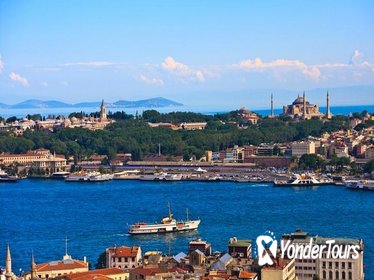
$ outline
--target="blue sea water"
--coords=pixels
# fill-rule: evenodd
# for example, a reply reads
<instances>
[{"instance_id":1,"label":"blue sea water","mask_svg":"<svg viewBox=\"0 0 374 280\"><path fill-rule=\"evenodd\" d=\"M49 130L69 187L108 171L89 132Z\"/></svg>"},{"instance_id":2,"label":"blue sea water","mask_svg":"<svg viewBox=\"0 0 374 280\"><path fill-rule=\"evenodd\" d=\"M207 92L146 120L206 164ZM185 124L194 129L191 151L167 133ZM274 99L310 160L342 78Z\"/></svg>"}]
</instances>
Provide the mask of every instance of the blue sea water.
<instances>
[{"instance_id":1,"label":"blue sea water","mask_svg":"<svg viewBox=\"0 0 374 280\"><path fill-rule=\"evenodd\" d=\"M219 107L215 106L191 106L186 105L182 106L174 106L158 108L124 108L118 107L112 108L108 108L108 110L114 112L124 110L126 113L135 115L136 112L141 113L146 110L150 109L154 109L162 113L166 113L178 111L187 112L187 111L192 112L207 114L227 113L233 110L238 110L240 106L235 107L223 105ZM13 116L19 118L23 118L29 114L40 114L46 117L50 115L58 116L59 115L64 115L66 116L73 112L80 112L82 111L86 113L96 112L101 109L98 107L90 107L80 108L39 108L17 109L0 109L0 116L6 118ZM374 105L353 105L351 106L331 106L331 112L335 115L347 115L351 113L358 112L366 110L373 114L374 110ZM271 113L270 108L249 108L253 111L265 116L269 115ZM282 108L275 108L274 113L277 115L282 113ZM326 111L325 107L321 106L319 111L323 112Z\"/></svg>"},{"instance_id":2,"label":"blue sea water","mask_svg":"<svg viewBox=\"0 0 374 280\"><path fill-rule=\"evenodd\" d=\"M284 233L290 233L297 229L302 229L311 233L329 237L351 237L364 239L365 245L364 259L366 279L374 279L374 193L348 190L342 187L328 186L313 188L275 188L271 184L231 183L171 182L114 181L102 183L68 183L52 180L26 179L14 184L0 184L0 266L5 266L5 256L6 244L10 243L14 271L19 274L20 270L28 271L31 252L33 251L37 263L60 259L65 253L65 238L69 238L68 251L75 258L87 257L89 262L94 265L99 255L107 247L115 245L141 245L143 250L160 250L166 253L170 250L173 255L181 251L187 252L188 241L199 236L211 242L214 251L226 251L228 239L233 236L255 240L257 236L268 230L273 231L278 239ZM167 214L167 205L170 201L174 215L178 219L185 219L185 208L189 208L190 218L200 218L201 222L198 232L160 235L138 236L130 236L126 233L128 224L140 221L158 221Z\"/></svg>"}]
</instances>

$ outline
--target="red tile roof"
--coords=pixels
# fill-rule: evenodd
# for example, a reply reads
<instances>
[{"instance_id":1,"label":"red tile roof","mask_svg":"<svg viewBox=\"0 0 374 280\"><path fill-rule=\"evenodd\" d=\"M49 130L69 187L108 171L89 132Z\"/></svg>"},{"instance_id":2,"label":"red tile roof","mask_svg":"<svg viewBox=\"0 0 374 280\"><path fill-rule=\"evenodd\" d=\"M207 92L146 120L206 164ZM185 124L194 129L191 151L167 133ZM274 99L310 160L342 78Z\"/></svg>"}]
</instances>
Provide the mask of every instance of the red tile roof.
<instances>
[{"instance_id":1,"label":"red tile roof","mask_svg":"<svg viewBox=\"0 0 374 280\"><path fill-rule=\"evenodd\" d=\"M65 279L74 280L94 280L92 279L99 280L106 280L111 279L109 276L117 274L122 274L126 272L118 268L104 268L106 269L101 269L91 270L86 272L82 272L69 274L64 276Z\"/></svg>"},{"instance_id":2,"label":"red tile roof","mask_svg":"<svg viewBox=\"0 0 374 280\"><path fill-rule=\"evenodd\" d=\"M135 246L130 247L122 246L121 247L109 248L107 250L116 257L136 257L138 253L139 247Z\"/></svg>"},{"instance_id":3,"label":"red tile roof","mask_svg":"<svg viewBox=\"0 0 374 280\"><path fill-rule=\"evenodd\" d=\"M36 271L42 272L43 271L63 270L68 270L82 268L88 268L88 263L78 260L67 260L65 261L61 260L59 261L54 261L46 263L36 264Z\"/></svg>"},{"instance_id":4,"label":"red tile roof","mask_svg":"<svg viewBox=\"0 0 374 280\"><path fill-rule=\"evenodd\" d=\"M130 270L130 273L137 274L145 276L153 276L157 274L164 273L176 272L181 273L185 273L189 271L176 267L166 270L168 271L163 271L159 268L149 268L139 267Z\"/></svg>"}]
</instances>

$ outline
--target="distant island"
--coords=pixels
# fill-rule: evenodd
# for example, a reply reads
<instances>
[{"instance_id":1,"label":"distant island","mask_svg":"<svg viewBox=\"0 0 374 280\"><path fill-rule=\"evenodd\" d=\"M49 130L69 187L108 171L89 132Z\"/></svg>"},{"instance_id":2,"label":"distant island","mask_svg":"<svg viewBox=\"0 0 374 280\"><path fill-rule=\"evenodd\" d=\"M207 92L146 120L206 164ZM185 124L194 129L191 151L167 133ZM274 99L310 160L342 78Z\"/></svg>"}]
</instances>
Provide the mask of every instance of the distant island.
<instances>
[{"instance_id":1,"label":"distant island","mask_svg":"<svg viewBox=\"0 0 374 280\"><path fill-rule=\"evenodd\" d=\"M67 103L53 100L45 101L40 100L36 99L31 99L12 105L5 104L0 102L0 109L19 109L42 108L79 108L100 107L101 101L93 102L83 102L72 104ZM106 106L109 108L157 108L166 107L183 106L183 104L161 97L155 97L157 98L144 99L135 101L121 100L111 103L106 101Z\"/></svg>"}]
</instances>

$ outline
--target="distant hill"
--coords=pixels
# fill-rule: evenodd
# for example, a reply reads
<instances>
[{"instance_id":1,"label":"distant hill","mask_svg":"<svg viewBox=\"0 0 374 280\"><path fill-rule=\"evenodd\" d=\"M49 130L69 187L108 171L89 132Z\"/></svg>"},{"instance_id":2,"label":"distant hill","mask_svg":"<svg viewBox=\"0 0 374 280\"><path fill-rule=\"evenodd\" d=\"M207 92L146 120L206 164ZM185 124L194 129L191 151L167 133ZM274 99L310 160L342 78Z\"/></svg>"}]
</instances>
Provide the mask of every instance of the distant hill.
<instances>
[{"instance_id":1,"label":"distant hill","mask_svg":"<svg viewBox=\"0 0 374 280\"><path fill-rule=\"evenodd\" d=\"M43 101L35 99L31 99L20 103L18 103L14 105L9 106L9 108L14 109L18 109L37 108L63 108L70 107L73 105L58 101Z\"/></svg>"},{"instance_id":2,"label":"distant hill","mask_svg":"<svg viewBox=\"0 0 374 280\"><path fill-rule=\"evenodd\" d=\"M101 104L101 102L82 102L74 104L71 104L53 100L48 101L44 101L35 99L31 99L12 105L8 105L0 102L0 108L7 109L17 109L40 108L76 108L99 107ZM158 98L153 98L135 101L120 100L113 103L106 103L107 107L112 108L155 108L177 106L183 106L183 104L161 97L156 97Z\"/></svg>"},{"instance_id":3,"label":"distant hill","mask_svg":"<svg viewBox=\"0 0 374 280\"><path fill-rule=\"evenodd\" d=\"M9 105L2 103L0 103L0 108L3 109L9 108Z\"/></svg>"},{"instance_id":4,"label":"distant hill","mask_svg":"<svg viewBox=\"0 0 374 280\"><path fill-rule=\"evenodd\" d=\"M121 100L114 103L113 104L113 105L121 107L140 107L153 108L162 107L179 106L183 106L183 104L164 98L160 97L156 97L158 98L153 98L136 101L131 101Z\"/></svg>"}]
</instances>

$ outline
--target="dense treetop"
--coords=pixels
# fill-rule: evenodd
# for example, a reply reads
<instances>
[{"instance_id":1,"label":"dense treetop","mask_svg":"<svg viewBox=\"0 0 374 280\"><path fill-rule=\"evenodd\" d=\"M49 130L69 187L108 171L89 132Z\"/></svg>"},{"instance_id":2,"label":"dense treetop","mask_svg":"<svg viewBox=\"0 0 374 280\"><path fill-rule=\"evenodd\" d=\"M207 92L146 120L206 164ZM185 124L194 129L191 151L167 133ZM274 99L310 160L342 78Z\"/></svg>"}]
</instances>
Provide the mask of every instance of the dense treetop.
<instances>
[{"instance_id":1,"label":"dense treetop","mask_svg":"<svg viewBox=\"0 0 374 280\"><path fill-rule=\"evenodd\" d=\"M334 116L331 121L313 119L296 121L288 119L276 119L262 118L256 126L239 119L236 111L224 114L209 115L187 112L175 112L162 114L154 110L146 110L142 115L134 117L123 112L109 113L108 117L116 120L116 122L108 126L103 130L92 131L84 128L65 128L57 129L53 132L45 131L36 131L26 130L22 136L15 136L8 132L0 132L0 152L21 153L31 149L46 148L68 157L73 155L77 160L82 159L96 153L108 155L110 159L117 153L132 153L134 160L142 159L146 154L158 152L158 145L161 144L161 151L164 155L189 157L195 154L197 158L203 155L205 150L218 151L234 145L246 145L250 144L257 145L261 143L279 143L300 140L310 136L320 136L325 132L332 132L341 129L349 129L349 118L344 116ZM176 124L183 122L203 122L207 122L207 129L191 131L179 130L175 131L165 127L152 128L147 125L148 122L168 122ZM70 114L79 118L87 116L84 112ZM89 115L97 117L97 112ZM41 116L29 116L36 119Z\"/></svg>"}]
</instances>

